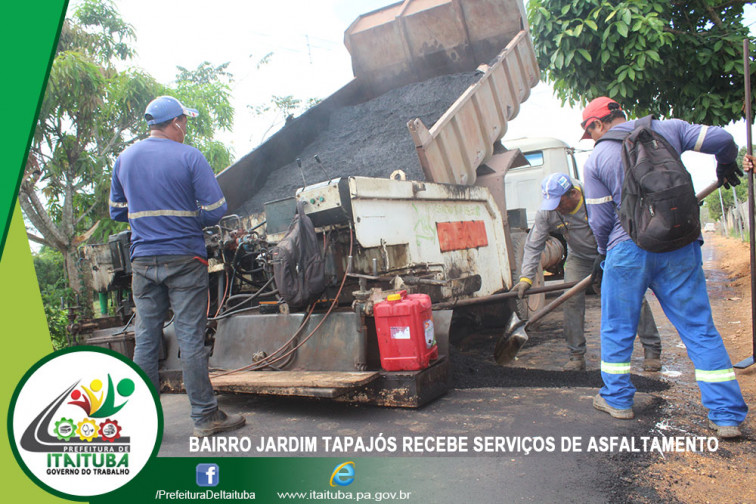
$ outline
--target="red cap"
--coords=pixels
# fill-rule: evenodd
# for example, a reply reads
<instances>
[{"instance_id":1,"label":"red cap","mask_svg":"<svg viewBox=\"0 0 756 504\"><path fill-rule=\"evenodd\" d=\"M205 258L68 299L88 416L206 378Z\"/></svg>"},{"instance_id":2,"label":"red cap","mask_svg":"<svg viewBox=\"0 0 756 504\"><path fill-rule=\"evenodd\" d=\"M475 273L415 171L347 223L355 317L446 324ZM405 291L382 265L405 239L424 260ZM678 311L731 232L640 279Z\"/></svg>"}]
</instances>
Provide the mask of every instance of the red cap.
<instances>
[{"instance_id":1,"label":"red cap","mask_svg":"<svg viewBox=\"0 0 756 504\"><path fill-rule=\"evenodd\" d=\"M586 139L592 138L587 129L588 122L592 120L599 120L609 115L614 110L621 110L619 104L611 98L604 96L595 99L588 103L588 104L582 113L583 122L582 120L581 126L585 130L581 140ZM610 104L616 105L616 109L615 107L610 108Z\"/></svg>"}]
</instances>

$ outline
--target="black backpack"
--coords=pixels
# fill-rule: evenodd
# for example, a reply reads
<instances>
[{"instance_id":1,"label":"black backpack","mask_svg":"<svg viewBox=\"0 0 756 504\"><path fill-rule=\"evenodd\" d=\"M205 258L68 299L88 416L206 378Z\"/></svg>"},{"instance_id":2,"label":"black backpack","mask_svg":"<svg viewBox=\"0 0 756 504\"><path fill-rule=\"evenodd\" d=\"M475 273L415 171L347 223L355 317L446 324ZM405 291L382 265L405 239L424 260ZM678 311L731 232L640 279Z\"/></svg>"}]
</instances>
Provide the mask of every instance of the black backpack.
<instances>
[{"instance_id":1,"label":"black backpack","mask_svg":"<svg viewBox=\"0 0 756 504\"><path fill-rule=\"evenodd\" d=\"M297 212L285 236L272 251L274 278L281 297L293 308L298 308L307 306L316 300L325 289L325 273L324 262L313 223L304 211L304 202L298 202L297 207Z\"/></svg>"},{"instance_id":2,"label":"black backpack","mask_svg":"<svg viewBox=\"0 0 756 504\"><path fill-rule=\"evenodd\" d=\"M622 142L622 160L624 169L621 202L617 208L620 223L630 237L640 248L652 252L666 252L678 249L695 241L700 235L700 224L699 207L691 177L677 152L663 136L651 129L652 115L636 120L635 127L632 132L609 131L597 141L612 140Z\"/></svg>"}]
</instances>

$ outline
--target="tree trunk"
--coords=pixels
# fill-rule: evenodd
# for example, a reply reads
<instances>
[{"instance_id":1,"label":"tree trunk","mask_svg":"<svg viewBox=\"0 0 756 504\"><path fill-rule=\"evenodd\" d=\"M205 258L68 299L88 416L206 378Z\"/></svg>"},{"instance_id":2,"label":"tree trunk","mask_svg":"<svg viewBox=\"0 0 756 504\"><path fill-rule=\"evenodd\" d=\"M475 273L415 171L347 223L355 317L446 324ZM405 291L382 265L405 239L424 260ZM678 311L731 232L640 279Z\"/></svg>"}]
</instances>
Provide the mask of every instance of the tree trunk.
<instances>
[{"instance_id":1,"label":"tree trunk","mask_svg":"<svg viewBox=\"0 0 756 504\"><path fill-rule=\"evenodd\" d=\"M91 317L93 312L92 308L93 300L93 296L91 288L87 288L84 281L85 273L79 269L79 258L77 249L73 247L65 250L64 252L66 273L69 285L76 294L81 311L81 315L86 318Z\"/></svg>"}]
</instances>

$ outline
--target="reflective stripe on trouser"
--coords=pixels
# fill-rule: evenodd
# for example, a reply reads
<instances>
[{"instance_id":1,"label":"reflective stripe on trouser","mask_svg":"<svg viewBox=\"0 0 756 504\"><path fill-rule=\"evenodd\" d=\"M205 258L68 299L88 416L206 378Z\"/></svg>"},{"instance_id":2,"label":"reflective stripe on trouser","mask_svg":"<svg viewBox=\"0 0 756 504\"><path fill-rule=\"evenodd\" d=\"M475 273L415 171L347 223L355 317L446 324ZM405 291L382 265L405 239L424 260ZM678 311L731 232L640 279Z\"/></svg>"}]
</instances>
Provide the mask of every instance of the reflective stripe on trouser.
<instances>
[{"instance_id":1,"label":"reflective stripe on trouser","mask_svg":"<svg viewBox=\"0 0 756 504\"><path fill-rule=\"evenodd\" d=\"M576 354L586 354L586 341L584 332L585 316L585 293L584 291L565 301L563 309L564 319L563 323L565 340L571 353ZM644 296L637 332L643 348L657 354L661 353L661 345L660 336L651 310ZM580 281L592 273L595 259L583 259L569 254L564 267L565 283Z\"/></svg>"},{"instance_id":2,"label":"reflective stripe on trouser","mask_svg":"<svg viewBox=\"0 0 756 504\"><path fill-rule=\"evenodd\" d=\"M160 344L163 334L163 326L169 306L174 310L173 326L180 351L184 385L191 405L191 417L196 422L217 410L217 402L208 374L208 361L209 349L204 346L207 307L208 271L205 265L190 256L152 256L136 258L132 263L132 289L137 312L135 339L134 362L141 367L150 378L153 384L158 387L158 363Z\"/></svg>"},{"instance_id":3,"label":"reflective stripe on trouser","mask_svg":"<svg viewBox=\"0 0 756 504\"><path fill-rule=\"evenodd\" d=\"M627 373L616 374L604 372L604 364L620 364L629 362L643 294L650 287L656 295L667 317L677 330L695 367L703 405L709 409L709 418L718 425L736 425L743 421L748 410L734 375L731 362L720 336L713 323L701 260L700 244L696 242L672 252L654 253L642 250L629 240L618 244L608 252L602 284L602 316L601 331L603 388L600 393L611 406L622 409L631 408L635 389Z\"/></svg>"}]
</instances>

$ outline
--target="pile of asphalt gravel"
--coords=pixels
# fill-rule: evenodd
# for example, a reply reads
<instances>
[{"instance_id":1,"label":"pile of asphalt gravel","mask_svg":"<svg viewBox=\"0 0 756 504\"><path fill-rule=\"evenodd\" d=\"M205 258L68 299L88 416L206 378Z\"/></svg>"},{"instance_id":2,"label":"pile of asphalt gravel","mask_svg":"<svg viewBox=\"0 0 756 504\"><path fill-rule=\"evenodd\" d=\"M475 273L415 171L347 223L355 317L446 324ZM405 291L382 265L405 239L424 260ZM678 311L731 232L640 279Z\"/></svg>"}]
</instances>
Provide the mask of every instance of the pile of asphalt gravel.
<instances>
[{"instance_id":1,"label":"pile of asphalt gravel","mask_svg":"<svg viewBox=\"0 0 756 504\"><path fill-rule=\"evenodd\" d=\"M424 180L414 144L406 125L408 121L419 117L430 128L466 89L480 78L481 73L471 72L441 76L393 90L367 102L335 110L330 119L329 127L325 130L297 156L302 160L305 180L311 184L338 177L359 176L386 178L396 169L404 170L409 180ZM294 196L297 189L303 185L301 172L295 162L279 168L270 173L264 186L237 211L243 215L262 211L265 202ZM317 164L312 157L318 154L326 173Z\"/></svg>"}]
</instances>

